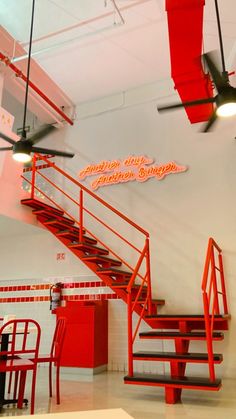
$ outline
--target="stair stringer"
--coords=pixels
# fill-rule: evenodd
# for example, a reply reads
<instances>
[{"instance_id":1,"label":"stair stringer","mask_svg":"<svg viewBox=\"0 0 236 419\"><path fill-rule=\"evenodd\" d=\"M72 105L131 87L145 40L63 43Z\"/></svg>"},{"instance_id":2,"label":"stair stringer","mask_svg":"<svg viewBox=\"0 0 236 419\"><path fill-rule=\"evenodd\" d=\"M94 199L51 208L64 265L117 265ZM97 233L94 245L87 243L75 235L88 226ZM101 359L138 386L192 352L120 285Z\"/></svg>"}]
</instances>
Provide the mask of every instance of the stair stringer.
<instances>
[{"instance_id":1,"label":"stair stringer","mask_svg":"<svg viewBox=\"0 0 236 419\"><path fill-rule=\"evenodd\" d=\"M127 286L119 286L119 281L115 281L117 285L113 285L114 279L112 276L105 275L98 271L98 266L96 263L83 260L85 253L81 250L68 246L71 244L71 240L66 238L63 236L57 236L58 230L53 224L46 224L47 219L41 214L35 214L38 221L49 231L54 235L56 239L60 241L60 242L86 265L102 282L114 292L115 292L120 299L127 304L128 295L126 290L128 285L128 280L127 282ZM28 200L33 202L31 205L26 203L24 204L29 206L35 211L35 205L33 204L35 201L37 207L43 210L49 214L50 209L51 207L51 215L55 220L62 217L62 214L59 215L59 210L44 203L40 206L40 201L34 200ZM146 316L151 313L144 307L142 303L136 303L135 307L135 311L138 316L142 316L143 319L148 325L151 324L150 320ZM152 313L155 313L157 309L157 305L163 305L165 300L152 300ZM138 291L138 284L136 282L132 289L137 293ZM71 223L71 219L68 218L68 227L74 227ZM87 233L86 232L86 228L82 229ZM99 240L97 240L97 241L99 245ZM47 209L46 211L45 206Z\"/></svg>"}]
</instances>

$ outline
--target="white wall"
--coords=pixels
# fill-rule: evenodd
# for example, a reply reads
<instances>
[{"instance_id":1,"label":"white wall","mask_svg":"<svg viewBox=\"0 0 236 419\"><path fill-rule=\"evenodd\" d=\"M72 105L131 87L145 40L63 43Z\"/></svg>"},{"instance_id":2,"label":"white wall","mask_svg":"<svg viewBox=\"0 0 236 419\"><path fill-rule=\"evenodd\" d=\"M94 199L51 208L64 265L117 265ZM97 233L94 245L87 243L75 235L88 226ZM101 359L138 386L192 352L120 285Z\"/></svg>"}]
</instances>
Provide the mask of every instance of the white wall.
<instances>
[{"instance_id":1,"label":"white wall","mask_svg":"<svg viewBox=\"0 0 236 419\"><path fill-rule=\"evenodd\" d=\"M234 125L232 121L224 121L218 124L214 132L206 135L197 133L198 127L189 124L183 111L179 111L159 116L156 110L156 102L153 98L162 86L154 86L153 91L142 89L126 93L124 107L122 94L104 101L77 107L78 121L68 131L67 143L70 150L77 152L74 159L61 161L62 167L75 177L82 168L91 163L96 163L102 160L122 159L129 155L144 155L154 158L157 164L173 160L181 164L188 165L189 169L186 173L168 175L162 182L152 179L144 183L130 183L103 187L96 193L150 232L152 280L154 296L163 297L167 302L162 312L173 313L202 313L201 284L204 260L208 239L211 235L223 249L230 310L232 317L229 334L223 344L217 345L217 352L224 351L224 362L222 374L236 377L236 342L234 318L236 313L235 282L236 263L235 252L235 217L236 199L234 191L236 183ZM47 235L24 240L24 247L29 253L30 267L21 265L23 248L16 242L14 246L16 253L12 254L12 243L1 245L1 279L8 278L32 277L49 276L58 271L53 255L60 245ZM121 356L116 357L118 346L111 345L115 362L121 366L126 362L125 338L118 338ZM73 256L68 257L68 264L63 269L69 275L85 269ZM115 330L121 318L118 311L111 316L110 329ZM9 260L17 261L19 269L12 270ZM35 272L35 261L42 261ZM39 243L45 243L35 253ZM89 179L83 183L89 186ZM35 246L31 246L33 239Z\"/></svg>"}]
</instances>

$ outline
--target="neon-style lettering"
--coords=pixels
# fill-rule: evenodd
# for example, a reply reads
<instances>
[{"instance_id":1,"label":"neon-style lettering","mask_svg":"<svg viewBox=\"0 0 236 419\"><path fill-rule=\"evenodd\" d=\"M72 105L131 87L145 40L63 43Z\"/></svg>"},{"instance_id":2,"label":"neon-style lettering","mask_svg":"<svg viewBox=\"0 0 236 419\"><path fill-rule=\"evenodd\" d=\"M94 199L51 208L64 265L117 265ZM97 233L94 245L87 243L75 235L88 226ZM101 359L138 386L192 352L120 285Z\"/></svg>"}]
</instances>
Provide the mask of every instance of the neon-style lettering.
<instances>
[{"instance_id":1,"label":"neon-style lettering","mask_svg":"<svg viewBox=\"0 0 236 419\"><path fill-rule=\"evenodd\" d=\"M79 172L79 178L84 179L88 176L99 175L91 184L92 189L95 190L102 186L127 182L132 181L144 182L153 177L159 180L172 173L179 173L188 170L187 166L182 166L173 161L168 162L164 164L156 165L152 164L154 160L144 156L132 156L132 155L122 160L114 160L110 161L104 160L96 164L89 165Z\"/></svg>"}]
</instances>

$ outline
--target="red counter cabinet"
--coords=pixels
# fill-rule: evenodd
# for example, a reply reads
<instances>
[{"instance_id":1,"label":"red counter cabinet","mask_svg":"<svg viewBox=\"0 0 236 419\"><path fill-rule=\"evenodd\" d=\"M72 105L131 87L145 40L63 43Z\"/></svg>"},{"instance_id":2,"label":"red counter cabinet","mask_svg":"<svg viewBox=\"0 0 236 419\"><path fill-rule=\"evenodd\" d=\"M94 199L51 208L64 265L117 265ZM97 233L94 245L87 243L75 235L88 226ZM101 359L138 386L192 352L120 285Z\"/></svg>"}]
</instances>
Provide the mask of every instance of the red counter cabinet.
<instances>
[{"instance_id":1,"label":"red counter cabinet","mask_svg":"<svg viewBox=\"0 0 236 419\"><path fill-rule=\"evenodd\" d=\"M64 317L67 319L66 334L62 353L61 366L68 367L90 368L94 369L99 367L106 366L108 362L108 301L104 300L105 301L92 301L80 302L68 301L65 307L60 307L56 309L56 317Z\"/></svg>"}]
</instances>

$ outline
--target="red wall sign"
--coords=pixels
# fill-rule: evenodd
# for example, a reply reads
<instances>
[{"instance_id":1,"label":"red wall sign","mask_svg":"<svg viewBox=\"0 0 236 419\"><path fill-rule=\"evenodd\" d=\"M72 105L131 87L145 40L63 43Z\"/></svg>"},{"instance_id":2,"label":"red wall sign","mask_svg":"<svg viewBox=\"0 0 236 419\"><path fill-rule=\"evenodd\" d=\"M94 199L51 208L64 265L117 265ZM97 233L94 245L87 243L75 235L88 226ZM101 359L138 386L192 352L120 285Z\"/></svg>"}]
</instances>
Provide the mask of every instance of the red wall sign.
<instances>
[{"instance_id":1,"label":"red wall sign","mask_svg":"<svg viewBox=\"0 0 236 419\"><path fill-rule=\"evenodd\" d=\"M157 165L153 164L154 160L144 156L129 156L123 160L104 161L94 164L89 165L79 172L79 179L83 180L90 176L97 176L90 184L92 189L95 190L102 186L127 182L132 181L144 182L153 177L159 180L172 173L179 173L187 170L187 166L179 165L173 161L163 164Z\"/></svg>"}]
</instances>

